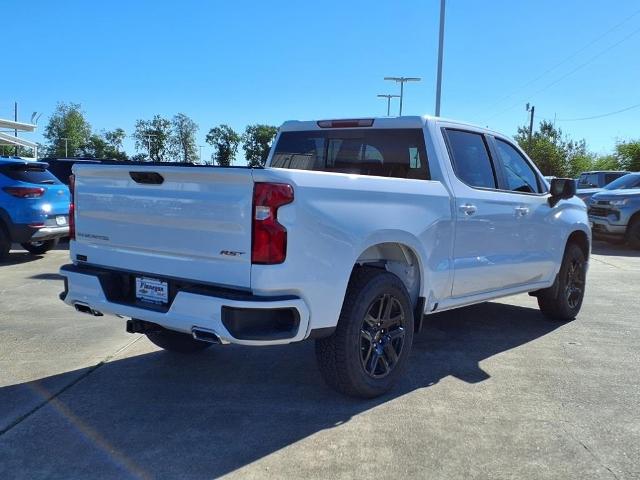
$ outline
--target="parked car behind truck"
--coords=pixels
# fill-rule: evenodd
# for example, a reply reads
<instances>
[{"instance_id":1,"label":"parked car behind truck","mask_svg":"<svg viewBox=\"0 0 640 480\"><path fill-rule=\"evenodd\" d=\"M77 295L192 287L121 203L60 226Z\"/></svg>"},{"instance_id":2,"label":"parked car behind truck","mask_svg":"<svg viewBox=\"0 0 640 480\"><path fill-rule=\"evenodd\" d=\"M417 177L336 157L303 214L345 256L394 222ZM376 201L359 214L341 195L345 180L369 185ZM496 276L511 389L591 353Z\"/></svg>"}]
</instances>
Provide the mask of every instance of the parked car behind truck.
<instances>
[{"instance_id":1,"label":"parked car behind truck","mask_svg":"<svg viewBox=\"0 0 640 480\"><path fill-rule=\"evenodd\" d=\"M587 202L590 197L596 193L599 193L607 185L630 172L624 171L590 171L581 173L577 181L577 196L584 201Z\"/></svg>"},{"instance_id":2,"label":"parked car behind truck","mask_svg":"<svg viewBox=\"0 0 640 480\"><path fill-rule=\"evenodd\" d=\"M213 343L263 346L315 339L319 368L327 383L340 392L361 397L375 397L392 388L407 366L414 333L420 329L424 315L530 291L547 317L562 321L573 319L581 308L591 241L585 204L575 197L575 180L553 179L550 186L514 141L498 133L462 123L427 117L369 119L286 122L279 131L265 168L145 165L75 165L75 212L70 251L72 263L61 268L66 288L60 298L80 311L95 315L107 313L128 317L127 331L143 333L155 344L172 351L197 352Z\"/></svg>"},{"instance_id":3,"label":"parked car behind truck","mask_svg":"<svg viewBox=\"0 0 640 480\"><path fill-rule=\"evenodd\" d=\"M606 186L601 192L592 196L588 204L588 211L589 219L592 224L593 233L596 238L620 243L626 241L633 248L640 249L640 173L630 173Z\"/></svg>"},{"instance_id":4,"label":"parked car behind truck","mask_svg":"<svg viewBox=\"0 0 640 480\"><path fill-rule=\"evenodd\" d=\"M19 243L32 254L42 254L55 247L59 239L68 235L68 219L70 200L69 189L57 180L47 169L47 163L26 160L16 157L0 157L0 261L8 255L12 242Z\"/></svg>"}]
</instances>

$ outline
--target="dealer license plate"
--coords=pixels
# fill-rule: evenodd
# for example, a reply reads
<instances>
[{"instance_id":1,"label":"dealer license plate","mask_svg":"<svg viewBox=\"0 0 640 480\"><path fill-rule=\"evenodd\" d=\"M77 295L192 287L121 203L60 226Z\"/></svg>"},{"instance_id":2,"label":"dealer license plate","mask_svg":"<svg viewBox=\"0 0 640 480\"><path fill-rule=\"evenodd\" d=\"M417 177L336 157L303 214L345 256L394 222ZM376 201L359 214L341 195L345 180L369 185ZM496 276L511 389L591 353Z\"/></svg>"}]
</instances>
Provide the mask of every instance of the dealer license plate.
<instances>
[{"instance_id":1,"label":"dealer license plate","mask_svg":"<svg viewBox=\"0 0 640 480\"><path fill-rule=\"evenodd\" d=\"M164 304L168 303L168 283L155 278L143 277L136 277L136 298L142 301L158 304Z\"/></svg>"}]
</instances>

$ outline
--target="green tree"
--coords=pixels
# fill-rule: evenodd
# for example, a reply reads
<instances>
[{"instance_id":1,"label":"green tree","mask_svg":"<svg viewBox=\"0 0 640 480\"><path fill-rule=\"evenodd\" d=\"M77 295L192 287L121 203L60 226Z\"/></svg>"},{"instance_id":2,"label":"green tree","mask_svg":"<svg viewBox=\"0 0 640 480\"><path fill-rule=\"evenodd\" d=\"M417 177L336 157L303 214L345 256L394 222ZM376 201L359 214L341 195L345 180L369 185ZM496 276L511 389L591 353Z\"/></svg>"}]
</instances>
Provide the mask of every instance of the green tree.
<instances>
[{"instance_id":1,"label":"green tree","mask_svg":"<svg viewBox=\"0 0 640 480\"><path fill-rule=\"evenodd\" d=\"M171 136L171 121L159 115L155 115L151 120L144 120L140 119L136 121L133 137L135 141L135 147L137 151L146 152L151 161L163 162L171 160L170 142Z\"/></svg>"},{"instance_id":2,"label":"green tree","mask_svg":"<svg viewBox=\"0 0 640 480\"><path fill-rule=\"evenodd\" d=\"M615 147L617 156L621 167L629 171L640 171L640 139L638 140L633 140L618 142Z\"/></svg>"},{"instance_id":3,"label":"green tree","mask_svg":"<svg viewBox=\"0 0 640 480\"><path fill-rule=\"evenodd\" d=\"M623 168L620 163L620 161L616 155L606 155L600 156L594 158L592 166L592 170L619 170Z\"/></svg>"},{"instance_id":4,"label":"green tree","mask_svg":"<svg viewBox=\"0 0 640 480\"><path fill-rule=\"evenodd\" d=\"M256 124L247 126L242 136L243 148L248 165L253 167L264 166L270 151L271 144L277 133L278 127L261 124Z\"/></svg>"},{"instance_id":5,"label":"green tree","mask_svg":"<svg viewBox=\"0 0 640 480\"><path fill-rule=\"evenodd\" d=\"M213 146L215 151L211 158L220 166L230 166L235 158L241 138L231 127L225 124L223 124L211 129L210 130L206 137L206 142Z\"/></svg>"},{"instance_id":6,"label":"green tree","mask_svg":"<svg viewBox=\"0 0 640 480\"><path fill-rule=\"evenodd\" d=\"M88 143L91 135L91 126L86 120L79 104L61 102L57 104L56 108L45 128L44 136L47 141L47 154L54 157L75 156L81 152ZM65 153L65 142L67 151Z\"/></svg>"},{"instance_id":7,"label":"green tree","mask_svg":"<svg viewBox=\"0 0 640 480\"><path fill-rule=\"evenodd\" d=\"M126 153L118 149L113 143L113 137L111 142L108 136L110 132L105 132L101 135L95 134L91 135L87 144L83 148L83 154L94 158L103 159L127 160L127 157ZM116 129L121 130L123 134L125 132L120 129Z\"/></svg>"},{"instance_id":8,"label":"green tree","mask_svg":"<svg viewBox=\"0 0 640 480\"><path fill-rule=\"evenodd\" d=\"M123 143L126 136L125 131L121 128L117 128L110 131L103 132L103 136L109 145L117 152L121 152L123 149Z\"/></svg>"},{"instance_id":9,"label":"green tree","mask_svg":"<svg viewBox=\"0 0 640 480\"><path fill-rule=\"evenodd\" d=\"M528 127L520 127L515 138L521 147L536 164L543 174L561 177L577 177L581 171L589 170L592 166L593 156L588 153L584 139L576 141L563 134L562 130L554 126L552 122L542 121L537 130L529 140Z\"/></svg>"},{"instance_id":10,"label":"green tree","mask_svg":"<svg viewBox=\"0 0 640 480\"><path fill-rule=\"evenodd\" d=\"M171 150L176 152L179 156L182 162L189 163L195 163L198 159L197 149L195 136L199 127L193 120L184 114L180 113L172 118Z\"/></svg>"}]
</instances>

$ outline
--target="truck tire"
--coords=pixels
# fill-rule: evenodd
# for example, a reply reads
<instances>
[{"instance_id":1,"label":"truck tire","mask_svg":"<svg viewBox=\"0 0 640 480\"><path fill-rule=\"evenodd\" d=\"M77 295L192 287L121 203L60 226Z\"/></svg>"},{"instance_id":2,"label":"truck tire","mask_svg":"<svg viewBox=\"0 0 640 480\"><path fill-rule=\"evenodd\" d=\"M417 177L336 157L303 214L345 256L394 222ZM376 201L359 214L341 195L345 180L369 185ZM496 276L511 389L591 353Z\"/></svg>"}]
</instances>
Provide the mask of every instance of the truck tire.
<instances>
[{"instance_id":1,"label":"truck tire","mask_svg":"<svg viewBox=\"0 0 640 480\"><path fill-rule=\"evenodd\" d=\"M632 248L636 249L640 249L640 219L635 219L629 226L627 230L626 237L628 245Z\"/></svg>"},{"instance_id":2,"label":"truck tire","mask_svg":"<svg viewBox=\"0 0 640 480\"><path fill-rule=\"evenodd\" d=\"M11 246L11 241L5 229L0 222L0 261L5 260L8 256Z\"/></svg>"},{"instance_id":3,"label":"truck tire","mask_svg":"<svg viewBox=\"0 0 640 480\"><path fill-rule=\"evenodd\" d=\"M193 338L189 334L168 330L163 330L159 331L145 333L148 339L157 346L162 348L168 351L185 354L190 353L196 353L209 347L211 343L200 341Z\"/></svg>"},{"instance_id":4,"label":"truck tire","mask_svg":"<svg viewBox=\"0 0 640 480\"><path fill-rule=\"evenodd\" d=\"M566 247L561 267L554 283L551 287L541 290L537 295L539 307L543 314L552 320L563 321L573 320L579 312L582 304L585 290L586 270L586 259L582 250L576 243L569 243Z\"/></svg>"},{"instance_id":5,"label":"truck tire","mask_svg":"<svg viewBox=\"0 0 640 480\"><path fill-rule=\"evenodd\" d=\"M21 243L21 246L26 250L32 254L37 255L41 255L56 247L58 243L59 239L53 239L51 240L37 241Z\"/></svg>"},{"instance_id":6,"label":"truck tire","mask_svg":"<svg viewBox=\"0 0 640 480\"><path fill-rule=\"evenodd\" d=\"M327 384L338 392L351 396L363 398L371 398L376 397L390 390L402 375L407 366L412 344L414 327L413 310L409 296L403 283L397 276L381 269L363 267L355 269L350 279L342 309L335 332L331 336L316 340L316 354L320 371Z\"/></svg>"}]
</instances>

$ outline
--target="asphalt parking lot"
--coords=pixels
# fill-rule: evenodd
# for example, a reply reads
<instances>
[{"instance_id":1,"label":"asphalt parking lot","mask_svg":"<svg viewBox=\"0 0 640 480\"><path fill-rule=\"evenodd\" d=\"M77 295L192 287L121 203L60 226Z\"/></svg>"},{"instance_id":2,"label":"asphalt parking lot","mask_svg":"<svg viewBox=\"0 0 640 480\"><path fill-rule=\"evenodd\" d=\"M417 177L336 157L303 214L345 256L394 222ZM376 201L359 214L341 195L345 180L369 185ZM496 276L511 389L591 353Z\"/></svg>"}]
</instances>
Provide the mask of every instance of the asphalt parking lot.
<instances>
[{"instance_id":1,"label":"asphalt parking lot","mask_svg":"<svg viewBox=\"0 0 640 480\"><path fill-rule=\"evenodd\" d=\"M210 478L226 475L239 478L487 478L640 479L640 319L637 300L640 294L640 253L621 247L595 244L590 269L587 294L581 314L575 322L560 325L543 319L533 298L524 295L429 317L424 331L416 337L411 368L398 389L376 401L358 401L340 397L324 386L315 365L312 343L260 349L231 346L213 348L193 356L180 356L157 350L145 337L124 333L124 320L78 314L57 299L63 284L56 271L69 255L63 248L37 258L15 249L6 264L0 264L0 478Z\"/></svg>"}]
</instances>

